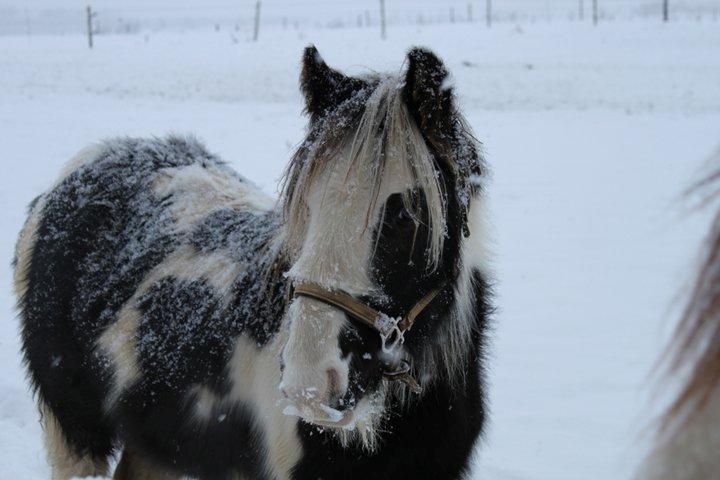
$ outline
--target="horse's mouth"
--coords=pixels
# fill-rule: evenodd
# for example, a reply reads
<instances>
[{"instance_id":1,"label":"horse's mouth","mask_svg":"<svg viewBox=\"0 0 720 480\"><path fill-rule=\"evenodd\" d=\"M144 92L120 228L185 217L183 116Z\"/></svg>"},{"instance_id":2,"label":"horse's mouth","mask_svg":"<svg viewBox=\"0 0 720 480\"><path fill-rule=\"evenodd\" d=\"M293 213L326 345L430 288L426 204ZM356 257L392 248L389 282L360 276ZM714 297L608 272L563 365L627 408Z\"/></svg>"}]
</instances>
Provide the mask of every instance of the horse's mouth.
<instances>
[{"instance_id":1,"label":"horse's mouth","mask_svg":"<svg viewBox=\"0 0 720 480\"><path fill-rule=\"evenodd\" d=\"M296 416L308 423L327 428L352 428L355 420L355 416L352 410L348 410L340 411L323 404L315 404L313 405L305 404L301 406L289 405L283 410L283 414L289 416Z\"/></svg>"},{"instance_id":2,"label":"horse's mouth","mask_svg":"<svg viewBox=\"0 0 720 480\"><path fill-rule=\"evenodd\" d=\"M340 420L336 421L319 419L305 420L311 423L322 427L333 428L352 428L355 419L354 414L350 411L345 411L343 415Z\"/></svg>"}]
</instances>

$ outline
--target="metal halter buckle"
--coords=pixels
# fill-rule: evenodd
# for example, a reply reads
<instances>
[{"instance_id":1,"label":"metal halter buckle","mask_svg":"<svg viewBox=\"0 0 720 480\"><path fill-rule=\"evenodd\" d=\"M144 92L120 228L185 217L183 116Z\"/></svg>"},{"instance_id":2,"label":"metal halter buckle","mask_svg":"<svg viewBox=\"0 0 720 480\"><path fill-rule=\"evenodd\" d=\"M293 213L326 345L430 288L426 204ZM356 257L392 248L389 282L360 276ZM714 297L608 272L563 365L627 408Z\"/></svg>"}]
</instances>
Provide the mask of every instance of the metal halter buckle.
<instances>
[{"instance_id":1,"label":"metal halter buckle","mask_svg":"<svg viewBox=\"0 0 720 480\"><path fill-rule=\"evenodd\" d=\"M385 353L394 353L404 342L404 334L398 325L401 320L400 318L394 318L380 312L375 324L376 326L382 341L382 351Z\"/></svg>"}]
</instances>

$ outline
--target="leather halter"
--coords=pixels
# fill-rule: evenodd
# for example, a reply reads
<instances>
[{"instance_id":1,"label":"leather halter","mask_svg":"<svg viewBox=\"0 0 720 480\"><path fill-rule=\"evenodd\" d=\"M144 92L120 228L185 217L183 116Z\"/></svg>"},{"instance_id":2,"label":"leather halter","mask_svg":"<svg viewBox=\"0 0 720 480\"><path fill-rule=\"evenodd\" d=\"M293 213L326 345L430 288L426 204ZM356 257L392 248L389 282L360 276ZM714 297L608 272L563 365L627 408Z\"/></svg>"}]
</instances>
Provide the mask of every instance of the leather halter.
<instances>
[{"instance_id":1,"label":"leather halter","mask_svg":"<svg viewBox=\"0 0 720 480\"><path fill-rule=\"evenodd\" d=\"M415 320L436 297L442 289L443 285L431 291L423 297L401 318L393 318L378 310L358 300L345 292L327 289L315 284L302 282L294 285L293 297L303 296L314 299L341 310L353 318L377 331L381 337L383 352L392 353L404 342L404 333L411 329ZM411 366L407 360L402 360L400 366L395 371L383 371L384 378L393 381L400 381L404 383L415 393L419 393L423 390L416 379L410 374Z\"/></svg>"}]
</instances>

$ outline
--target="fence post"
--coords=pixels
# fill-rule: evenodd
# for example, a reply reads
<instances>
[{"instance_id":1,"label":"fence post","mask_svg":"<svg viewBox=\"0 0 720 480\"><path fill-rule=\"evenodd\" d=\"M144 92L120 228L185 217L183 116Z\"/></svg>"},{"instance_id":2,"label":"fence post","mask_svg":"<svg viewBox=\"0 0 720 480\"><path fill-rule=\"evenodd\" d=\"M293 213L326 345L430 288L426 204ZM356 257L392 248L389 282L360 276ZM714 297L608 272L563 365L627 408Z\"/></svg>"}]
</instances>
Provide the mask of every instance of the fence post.
<instances>
[{"instance_id":1,"label":"fence post","mask_svg":"<svg viewBox=\"0 0 720 480\"><path fill-rule=\"evenodd\" d=\"M468 23L472 23L473 21L473 6L471 2L469 2L467 6L467 17Z\"/></svg>"},{"instance_id":2,"label":"fence post","mask_svg":"<svg viewBox=\"0 0 720 480\"><path fill-rule=\"evenodd\" d=\"M668 23L669 19L669 0L663 0L663 21Z\"/></svg>"},{"instance_id":3,"label":"fence post","mask_svg":"<svg viewBox=\"0 0 720 480\"><path fill-rule=\"evenodd\" d=\"M598 0L593 0L593 24L596 25L598 24L599 17L598 10Z\"/></svg>"},{"instance_id":4,"label":"fence post","mask_svg":"<svg viewBox=\"0 0 720 480\"><path fill-rule=\"evenodd\" d=\"M261 1L257 0L255 9L254 30L253 41L257 43L259 36L260 15L261 7Z\"/></svg>"},{"instance_id":5,"label":"fence post","mask_svg":"<svg viewBox=\"0 0 720 480\"><path fill-rule=\"evenodd\" d=\"M380 0L380 12L381 34L381 39L384 40L386 39L386 21L385 4L385 0Z\"/></svg>"},{"instance_id":6,"label":"fence post","mask_svg":"<svg viewBox=\"0 0 720 480\"><path fill-rule=\"evenodd\" d=\"M87 23L88 48L93 49L93 28L92 21L94 14L90 5L87 5L86 9Z\"/></svg>"},{"instance_id":7,"label":"fence post","mask_svg":"<svg viewBox=\"0 0 720 480\"><path fill-rule=\"evenodd\" d=\"M493 0L486 0L486 23L488 28L490 28L492 24L492 6L491 1Z\"/></svg>"},{"instance_id":8,"label":"fence post","mask_svg":"<svg viewBox=\"0 0 720 480\"><path fill-rule=\"evenodd\" d=\"M25 5L24 10L24 18L26 26L26 33L28 37L32 37L32 31L30 18L29 11L27 5Z\"/></svg>"},{"instance_id":9,"label":"fence post","mask_svg":"<svg viewBox=\"0 0 720 480\"><path fill-rule=\"evenodd\" d=\"M450 21L450 23L455 23L455 12L454 7L450 7L449 17Z\"/></svg>"},{"instance_id":10,"label":"fence post","mask_svg":"<svg viewBox=\"0 0 720 480\"><path fill-rule=\"evenodd\" d=\"M584 0L579 0L578 8L579 20L582 21L584 20Z\"/></svg>"}]
</instances>

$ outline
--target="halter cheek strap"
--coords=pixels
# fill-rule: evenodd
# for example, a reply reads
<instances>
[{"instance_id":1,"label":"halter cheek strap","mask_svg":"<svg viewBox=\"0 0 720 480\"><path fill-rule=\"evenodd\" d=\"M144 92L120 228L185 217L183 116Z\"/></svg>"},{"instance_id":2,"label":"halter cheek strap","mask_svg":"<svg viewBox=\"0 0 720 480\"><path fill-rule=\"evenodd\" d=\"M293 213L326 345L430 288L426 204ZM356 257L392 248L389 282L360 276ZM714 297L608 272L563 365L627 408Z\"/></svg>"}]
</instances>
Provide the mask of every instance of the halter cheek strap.
<instances>
[{"instance_id":1,"label":"halter cheek strap","mask_svg":"<svg viewBox=\"0 0 720 480\"><path fill-rule=\"evenodd\" d=\"M415 320L439 294L444 285L431 291L423 297L403 316L399 318L393 318L378 310L358 300L345 292L327 289L315 284L302 282L294 285L293 297L301 296L314 299L339 309L355 319L377 331L381 337L383 351L390 353L397 349L404 341L404 333L411 329ZM423 390L416 380L410 374L411 365L404 359L395 371L384 371L383 375L387 380L404 382L415 393L419 393Z\"/></svg>"}]
</instances>

